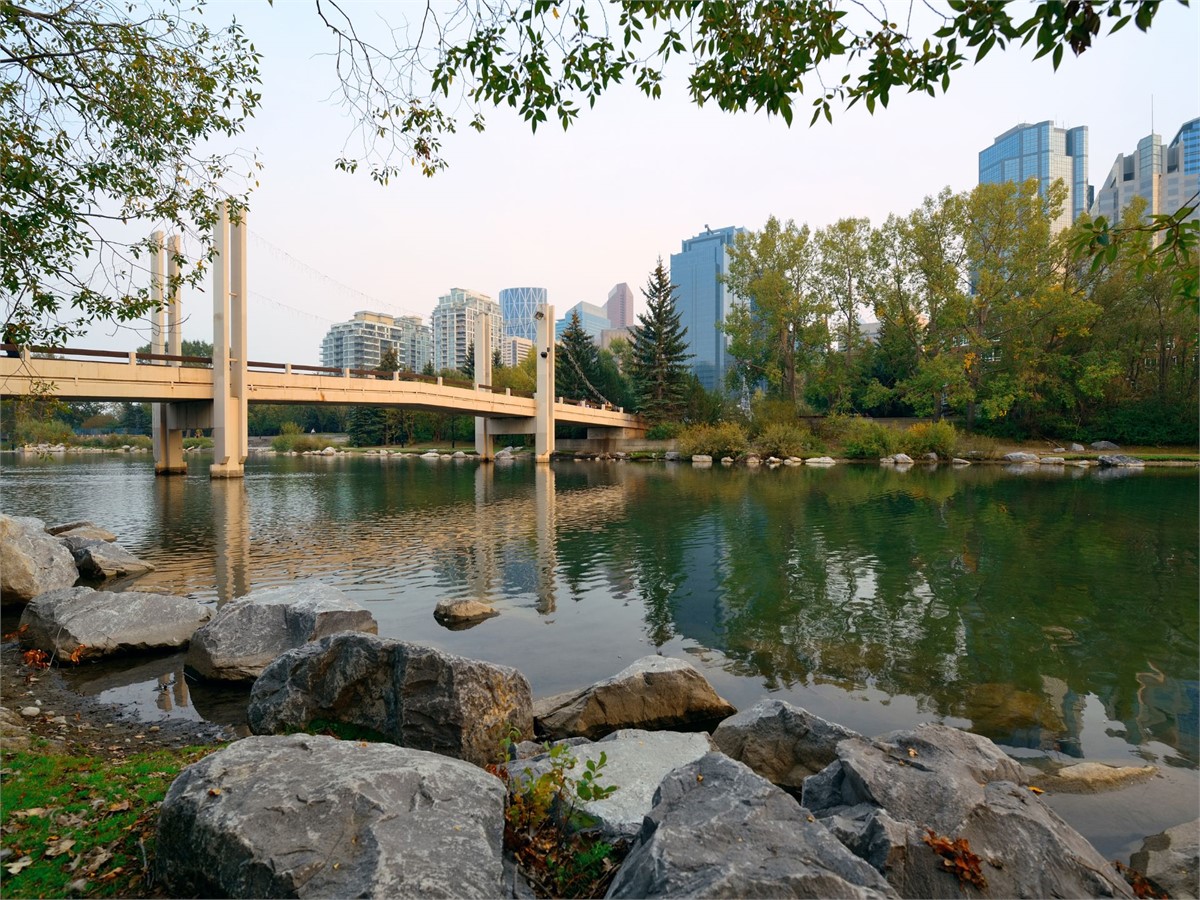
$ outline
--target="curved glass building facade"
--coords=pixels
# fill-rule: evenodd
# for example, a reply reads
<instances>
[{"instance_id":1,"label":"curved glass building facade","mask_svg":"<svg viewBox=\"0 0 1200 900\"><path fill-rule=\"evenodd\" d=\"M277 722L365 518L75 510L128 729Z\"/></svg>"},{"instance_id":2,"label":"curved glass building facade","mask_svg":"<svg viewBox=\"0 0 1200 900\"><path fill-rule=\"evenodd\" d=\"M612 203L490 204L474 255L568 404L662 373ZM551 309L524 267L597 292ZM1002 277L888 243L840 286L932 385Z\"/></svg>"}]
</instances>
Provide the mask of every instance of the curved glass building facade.
<instances>
[{"instance_id":1,"label":"curved glass building facade","mask_svg":"<svg viewBox=\"0 0 1200 900\"><path fill-rule=\"evenodd\" d=\"M503 289L499 293L499 300L504 326L504 336L508 338L517 337L532 341L536 339L534 315L538 307L548 302L547 289L539 287L516 287Z\"/></svg>"}]
</instances>

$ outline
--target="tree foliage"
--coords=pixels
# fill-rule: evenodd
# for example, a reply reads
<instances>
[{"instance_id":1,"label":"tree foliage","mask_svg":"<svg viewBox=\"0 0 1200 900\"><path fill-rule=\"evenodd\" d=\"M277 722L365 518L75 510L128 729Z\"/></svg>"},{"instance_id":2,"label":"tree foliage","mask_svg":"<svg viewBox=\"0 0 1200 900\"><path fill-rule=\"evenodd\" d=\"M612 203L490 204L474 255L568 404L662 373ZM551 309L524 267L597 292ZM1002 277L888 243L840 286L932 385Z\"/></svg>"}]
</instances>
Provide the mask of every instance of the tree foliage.
<instances>
[{"instance_id":1,"label":"tree foliage","mask_svg":"<svg viewBox=\"0 0 1200 900\"><path fill-rule=\"evenodd\" d=\"M125 322L142 317L155 306L147 285L145 256L152 248L145 224L199 236L201 247L195 258L177 254L181 282L196 284L202 276L212 248L208 240L219 202L237 177L253 178L253 162L237 154L205 153L206 142L237 135L258 106L258 54L234 21L216 30L200 20L201 7L174 0L145 6L113 0L31 1L25 5L3 0L0 4L0 267L5 319L19 343L59 343L97 321ZM235 215L245 204L247 191L229 196ZM127 239L125 225L135 222L140 237Z\"/></svg>"},{"instance_id":2,"label":"tree foliage","mask_svg":"<svg viewBox=\"0 0 1200 900\"><path fill-rule=\"evenodd\" d=\"M647 302L647 310L638 316L638 324L633 330L630 357L630 373L641 413L653 422L680 418L688 391L689 370L686 361L691 358L680 313L675 307L673 286L660 256L642 291Z\"/></svg>"},{"instance_id":3,"label":"tree foliage","mask_svg":"<svg viewBox=\"0 0 1200 900\"><path fill-rule=\"evenodd\" d=\"M592 338L583 328L577 311L573 311L557 344L555 381L557 394L565 398L602 402L612 402L600 390L599 385L602 381L599 352Z\"/></svg>"},{"instance_id":4,"label":"tree foliage","mask_svg":"<svg viewBox=\"0 0 1200 900\"><path fill-rule=\"evenodd\" d=\"M1010 44L1031 45L1035 58L1048 55L1057 69L1067 48L1081 55L1102 32L1112 33L1131 23L1147 31L1160 7L1158 0L1079 0L1022 5L961 0L926 5L930 15L900 18L887 4L872 5L841 0L741 0L700 4L689 0L630 0L598 5L586 1L477 4L464 0L444 6L427 2L419 18L391 31L392 47L367 40L340 6L318 0L318 11L334 37L344 101L360 125L361 151L344 153L337 165L351 172L365 163L376 180L386 183L407 159L430 176L446 166L441 140L458 129L457 109L466 109L469 127L483 131L485 106L511 107L535 128L551 119L566 129L612 85L630 82L649 98L658 98L674 60L688 67L687 91L697 106L712 103L727 112L765 111L790 125L807 90L811 124L822 118L832 122L835 106L886 107L893 92L945 93L954 71Z\"/></svg>"}]
</instances>

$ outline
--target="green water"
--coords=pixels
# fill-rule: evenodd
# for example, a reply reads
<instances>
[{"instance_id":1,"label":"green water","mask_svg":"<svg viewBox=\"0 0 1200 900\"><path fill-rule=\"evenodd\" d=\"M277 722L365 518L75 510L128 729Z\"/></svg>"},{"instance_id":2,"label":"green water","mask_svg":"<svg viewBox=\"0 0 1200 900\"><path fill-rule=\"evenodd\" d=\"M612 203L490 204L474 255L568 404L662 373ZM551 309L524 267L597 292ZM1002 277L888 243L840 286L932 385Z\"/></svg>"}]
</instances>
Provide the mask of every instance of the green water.
<instances>
[{"instance_id":1,"label":"green water","mask_svg":"<svg viewBox=\"0 0 1200 900\"><path fill-rule=\"evenodd\" d=\"M251 458L244 482L210 482L201 465L187 478L155 479L145 457L72 457L39 460L5 454L0 475L2 510L56 521L86 517L116 532L124 545L159 567L135 585L220 601L260 586L310 578L338 585L373 611L382 633L521 668L538 695L589 684L652 652L689 658L739 708L773 695L870 734L934 719L969 728L1034 761L1092 759L1124 765L1154 763L1164 774L1118 817L1082 829L1105 850L1195 815L1198 795L1198 482L1196 470L1122 471L923 467L904 472L873 466L761 469L694 469L689 465L572 462L546 467L367 458ZM472 629L451 633L433 622L432 606L446 595L491 601L502 614ZM110 678L93 691L142 707L146 717L197 714L186 696L154 706L134 678L117 690ZM1085 800L1062 798L1060 812L1090 816Z\"/></svg>"}]
</instances>

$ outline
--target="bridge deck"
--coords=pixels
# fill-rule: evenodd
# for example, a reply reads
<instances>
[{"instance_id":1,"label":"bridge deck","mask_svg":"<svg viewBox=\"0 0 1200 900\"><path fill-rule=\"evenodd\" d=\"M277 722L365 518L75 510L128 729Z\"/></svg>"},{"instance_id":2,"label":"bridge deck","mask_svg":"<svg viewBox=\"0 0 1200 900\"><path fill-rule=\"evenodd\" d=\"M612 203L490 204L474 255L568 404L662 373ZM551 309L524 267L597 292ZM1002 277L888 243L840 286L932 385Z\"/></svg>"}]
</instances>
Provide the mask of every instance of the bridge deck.
<instances>
[{"instance_id":1,"label":"bridge deck","mask_svg":"<svg viewBox=\"0 0 1200 900\"><path fill-rule=\"evenodd\" d=\"M460 384L437 384L438 380L396 373L392 379L374 374L318 371L321 367L290 366L286 364L250 362L246 374L247 403L330 404L393 406L492 418L534 418L536 405L532 397ZM213 372L198 357L191 366L166 364L171 358L109 351L56 350L56 356L82 356L86 359L0 356L0 396L11 397L44 392L62 400L97 400L147 402L211 401L213 397ZM559 422L589 426L643 430L645 426L638 416L568 401L554 403L554 417Z\"/></svg>"}]
</instances>

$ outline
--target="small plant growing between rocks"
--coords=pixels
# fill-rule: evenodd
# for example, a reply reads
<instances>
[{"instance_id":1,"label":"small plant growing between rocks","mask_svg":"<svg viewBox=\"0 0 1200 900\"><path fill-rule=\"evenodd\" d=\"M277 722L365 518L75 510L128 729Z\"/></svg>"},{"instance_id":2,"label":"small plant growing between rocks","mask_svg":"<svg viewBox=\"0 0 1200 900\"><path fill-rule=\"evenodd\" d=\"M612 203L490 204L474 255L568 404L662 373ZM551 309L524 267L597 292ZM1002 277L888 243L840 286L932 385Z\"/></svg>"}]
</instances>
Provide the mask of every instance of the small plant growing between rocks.
<instances>
[{"instance_id":1,"label":"small plant growing between rocks","mask_svg":"<svg viewBox=\"0 0 1200 900\"><path fill-rule=\"evenodd\" d=\"M608 758L603 751L598 759L586 761L579 776L572 774L579 762L567 744L545 744L550 769L535 776L529 766L514 776L508 769L515 764L515 745L519 734L514 731L500 743L505 762L488 767L489 771L506 782L504 849L513 855L521 872L539 895L547 897L601 897L624 850L587 831L590 821L577 809L576 802L602 800L617 790L617 785L600 785Z\"/></svg>"}]
</instances>

